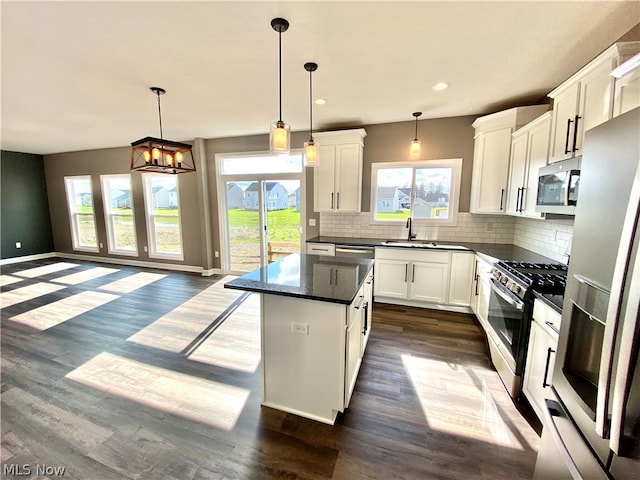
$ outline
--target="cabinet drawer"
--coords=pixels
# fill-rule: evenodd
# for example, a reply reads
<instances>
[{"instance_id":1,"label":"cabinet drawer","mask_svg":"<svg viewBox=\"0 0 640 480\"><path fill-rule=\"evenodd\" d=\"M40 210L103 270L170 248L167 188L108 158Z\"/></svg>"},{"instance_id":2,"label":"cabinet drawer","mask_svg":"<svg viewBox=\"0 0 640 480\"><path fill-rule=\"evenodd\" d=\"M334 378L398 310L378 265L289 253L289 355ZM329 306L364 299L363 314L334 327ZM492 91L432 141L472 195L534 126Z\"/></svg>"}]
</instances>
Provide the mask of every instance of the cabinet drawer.
<instances>
[{"instance_id":1,"label":"cabinet drawer","mask_svg":"<svg viewBox=\"0 0 640 480\"><path fill-rule=\"evenodd\" d=\"M382 259L436 263L442 263L449 264L449 251L432 251L416 247L402 248L376 247L375 252L375 259Z\"/></svg>"},{"instance_id":2,"label":"cabinet drawer","mask_svg":"<svg viewBox=\"0 0 640 480\"><path fill-rule=\"evenodd\" d=\"M561 315L540 300L536 299L535 298L533 310L533 319L546 331L557 338L561 322Z\"/></svg>"},{"instance_id":3,"label":"cabinet drawer","mask_svg":"<svg viewBox=\"0 0 640 480\"><path fill-rule=\"evenodd\" d=\"M307 243L307 254L314 255L318 255L335 256L335 245L328 243Z\"/></svg>"}]
</instances>

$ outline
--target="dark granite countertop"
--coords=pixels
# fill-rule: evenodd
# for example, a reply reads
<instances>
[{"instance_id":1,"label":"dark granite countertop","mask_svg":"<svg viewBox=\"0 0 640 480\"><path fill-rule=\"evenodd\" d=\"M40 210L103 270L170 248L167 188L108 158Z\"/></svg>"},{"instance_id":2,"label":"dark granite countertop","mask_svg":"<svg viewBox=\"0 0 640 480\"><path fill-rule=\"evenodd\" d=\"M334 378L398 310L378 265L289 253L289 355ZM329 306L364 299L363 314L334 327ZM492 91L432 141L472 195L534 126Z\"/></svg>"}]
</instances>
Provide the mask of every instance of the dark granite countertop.
<instances>
[{"instance_id":1,"label":"dark granite countertop","mask_svg":"<svg viewBox=\"0 0 640 480\"><path fill-rule=\"evenodd\" d=\"M226 283L223 287L234 289L269 294L287 296L347 305L351 303L365 280L368 273L373 266L374 261L370 259L343 257L334 257L300 254L293 254L266 266L255 270ZM336 285L335 274L329 273L333 269L342 270Z\"/></svg>"},{"instance_id":2,"label":"dark granite countertop","mask_svg":"<svg viewBox=\"0 0 640 480\"><path fill-rule=\"evenodd\" d=\"M540 293L534 290L534 295L536 299L539 299L549 306L558 313L562 315L562 308L564 299L563 295L556 295L546 294Z\"/></svg>"},{"instance_id":3,"label":"dark granite countertop","mask_svg":"<svg viewBox=\"0 0 640 480\"><path fill-rule=\"evenodd\" d=\"M560 263L547 257L515 245L511 244L479 243L447 241L442 243L463 246L477 253L490 263L494 263L499 260L518 261L540 263ZM388 239L372 238L356 238L346 237L318 236L308 240L306 242L327 243L332 243L338 245L377 246L386 246L382 243ZM393 246L393 248L416 248L412 247Z\"/></svg>"}]
</instances>

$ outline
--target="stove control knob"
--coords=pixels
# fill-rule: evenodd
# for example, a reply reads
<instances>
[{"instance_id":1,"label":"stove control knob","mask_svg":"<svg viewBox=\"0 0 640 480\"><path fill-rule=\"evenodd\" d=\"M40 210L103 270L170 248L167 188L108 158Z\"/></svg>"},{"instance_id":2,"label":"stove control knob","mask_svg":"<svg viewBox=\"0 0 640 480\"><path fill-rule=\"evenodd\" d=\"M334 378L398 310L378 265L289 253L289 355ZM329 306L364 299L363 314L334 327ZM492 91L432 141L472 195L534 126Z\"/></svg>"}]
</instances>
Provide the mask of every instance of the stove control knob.
<instances>
[{"instance_id":1,"label":"stove control knob","mask_svg":"<svg viewBox=\"0 0 640 480\"><path fill-rule=\"evenodd\" d=\"M491 273L494 278L499 279L501 276L501 272L495 269L493 269Z\"/></svg>"},{"instance_id":2,"label":"stove control knob","mask_svg":"<svg viewBox=\"0 0 640 480\"><path fill-rule=\"evenodd\" d=\"M521 287L518 285L514 283L510 285L510 290L515 293L518 294L521 292Z\"/></svg>"}]
</instances>

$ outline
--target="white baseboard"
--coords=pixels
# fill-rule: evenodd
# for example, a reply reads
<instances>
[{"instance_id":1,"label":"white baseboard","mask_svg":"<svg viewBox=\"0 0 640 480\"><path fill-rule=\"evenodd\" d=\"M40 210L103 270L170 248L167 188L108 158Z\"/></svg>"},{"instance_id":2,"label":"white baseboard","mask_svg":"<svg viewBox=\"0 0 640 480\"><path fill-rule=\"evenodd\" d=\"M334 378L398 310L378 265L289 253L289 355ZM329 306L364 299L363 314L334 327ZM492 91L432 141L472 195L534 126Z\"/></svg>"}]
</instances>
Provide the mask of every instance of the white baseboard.
<instances>
[{"instance_id":1,"label":"white baseboard","mask_svg":"<svg viewBox=\"0 0 640 480\"><path fill-rule=\"evenodd\" d=\"M203 269L202 267L186 265L150 262L123 258L102 257L90 255L56 252L50 252L42 254L24 256L5 259L0 260L0 265L10 264L48 258L61 258L81 260L104 263L150 268L179 271L202 274L202 276L209 276L222 273L221 269Z\"/></svg>"},{"instance_id":2,"label":"white baseboard","mask_svg":"<svg viewBox=\"0 0 640 480\"><path fill-rule=\"evenodd\" d=\"M29 255L23 256L4 259L0 260L0 265L19 263L27 261L42 259L55 257L58 255L54 252L49 252L49 253Z\"/></svg>"}]
</instances>

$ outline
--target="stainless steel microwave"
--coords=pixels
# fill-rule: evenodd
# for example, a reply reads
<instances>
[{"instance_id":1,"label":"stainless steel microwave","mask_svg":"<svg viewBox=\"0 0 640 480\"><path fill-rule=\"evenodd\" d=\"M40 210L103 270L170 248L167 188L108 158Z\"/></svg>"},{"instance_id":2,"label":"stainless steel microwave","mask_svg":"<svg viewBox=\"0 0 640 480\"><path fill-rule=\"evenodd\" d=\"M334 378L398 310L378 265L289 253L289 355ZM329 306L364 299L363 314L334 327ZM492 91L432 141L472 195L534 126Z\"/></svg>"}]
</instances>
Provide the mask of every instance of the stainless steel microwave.
<instances>
[{"instance_id":1,"label":"stainless steel microwave","mask_svg":"<svg viewBox=\"0 0 640 480\"><path fill-rule=\"evenodd\" d=\"M580 171L581 157L574 158L555 163L550 164L539 169L536 211L539 212L570 215L574 215L578 197L580 180Z\"/></svg>"}]
</instances>

